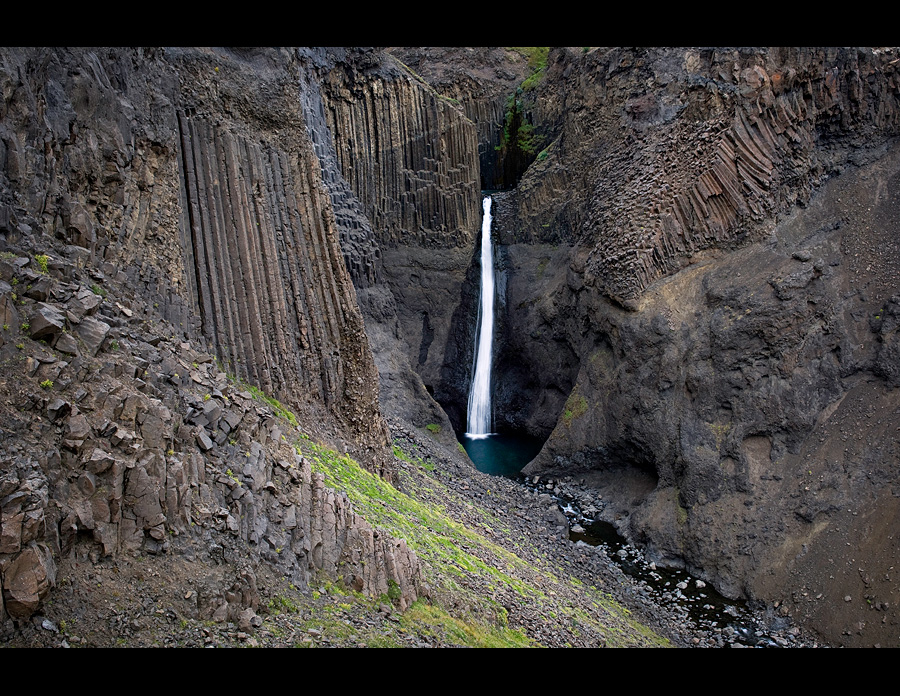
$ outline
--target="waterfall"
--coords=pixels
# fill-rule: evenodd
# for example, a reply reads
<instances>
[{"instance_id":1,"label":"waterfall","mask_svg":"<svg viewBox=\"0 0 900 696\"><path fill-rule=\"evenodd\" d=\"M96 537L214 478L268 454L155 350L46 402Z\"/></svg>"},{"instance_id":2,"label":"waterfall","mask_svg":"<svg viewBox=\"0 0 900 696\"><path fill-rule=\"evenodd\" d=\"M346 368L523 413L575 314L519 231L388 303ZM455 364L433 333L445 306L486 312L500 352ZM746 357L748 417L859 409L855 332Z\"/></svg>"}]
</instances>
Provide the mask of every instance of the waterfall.
<instances>
[{"instance_id":1,"label":"waterfall","mask_svg":"<svg viewBox=\"0 0 900 696\"><path fill-rule=\"evenodd\" d=\"M491 374L494 302L494 275L491 240L491 199L488 195L483 202L483 218L481 240L481 285L478 329L475 347L474 372L468 402L467 427L467 437L484 437L491 434L491 395L490 390Z\"/></svg>"}]
</instances>

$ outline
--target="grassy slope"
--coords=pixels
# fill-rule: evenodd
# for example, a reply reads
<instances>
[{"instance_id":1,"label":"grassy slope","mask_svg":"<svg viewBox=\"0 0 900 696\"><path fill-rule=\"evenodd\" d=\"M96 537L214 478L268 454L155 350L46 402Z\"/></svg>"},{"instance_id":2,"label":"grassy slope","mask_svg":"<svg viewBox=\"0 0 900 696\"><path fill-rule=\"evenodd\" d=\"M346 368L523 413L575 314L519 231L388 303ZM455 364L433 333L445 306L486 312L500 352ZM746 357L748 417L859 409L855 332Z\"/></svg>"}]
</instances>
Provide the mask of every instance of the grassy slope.
<instances>
[{"instance_id":1,"label":"grassy slope","mask_svg":"<svg viewBox=\"0 0 900 696\"><path fill-rule=\"evenodd\" d=\"M438 469L431 463L395 445L394 452L406 465L401 467L401 492L360 467L356 462L302 437L296 445L326 478L327 485L346 492L357 512L378 528L407 541L421 559L432 602L421 600L402 616L402 625L422 635L438 636L442 645L497 646L519 646L540 645L527 628L510 620L510 608L528 608L525 613L559 625L553 630L572 637L571 643L617 646L663 645L667 642L633 620L626 610L605 593L562 574L549 559L524 560L535 553L518 554L527 541L514 541L516 537L503 520L445 485ZM454 507L455 515L448 514L448 507ZM453 519L464 516L466 523Z\"/></svg>"}]
</instances>

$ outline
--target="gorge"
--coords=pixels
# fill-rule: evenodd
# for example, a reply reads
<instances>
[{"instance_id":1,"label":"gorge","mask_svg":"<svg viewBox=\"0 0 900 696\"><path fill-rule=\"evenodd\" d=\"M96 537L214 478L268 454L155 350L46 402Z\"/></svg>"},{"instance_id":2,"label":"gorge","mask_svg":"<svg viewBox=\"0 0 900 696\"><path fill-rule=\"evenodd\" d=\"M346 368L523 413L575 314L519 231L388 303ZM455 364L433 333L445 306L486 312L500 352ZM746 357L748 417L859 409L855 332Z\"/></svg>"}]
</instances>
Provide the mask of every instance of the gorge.
<instances>
[{"instance_id":1,"label":"gorge","mask_svg":"<svg viewBox=\"0 0 900 696\"><path fill-rule=\"evenodd\" d=\"M82 644L102 645L119 621L143 641L158 620L198 633L233 622L243 636L274 636L275 608L338 587L378 603L371 613L441 611L548 645L643 645L654 642L608 603L638 601L600 556L568 542L566 526L540 496L475 473L455 434L516 433L543 444L524 472L552 487L563 480L597 502L597 514L659 565L679 568L832 646L900 646L897 584L900 402L900 75L896 48L569 48L548 51L498 48L0 49L0 639L39 642L43 617L64 606L83 624ZM478 377L478 318L493 315L492 377ZM479 310L481 250L495 251L493 308ZM469 394L474 380L494 385L478 427L469 422ZM674 644L691 644L691 637L631 606ZM386 514L394 505L416 510L410 526ZM417 535L425 531L456 540L451 550ZM548 565L555 553L576 582ZM163 574L178 587L148 589ZM123 605L130 591L144 606Z\"/></svg>"}]
</instances>

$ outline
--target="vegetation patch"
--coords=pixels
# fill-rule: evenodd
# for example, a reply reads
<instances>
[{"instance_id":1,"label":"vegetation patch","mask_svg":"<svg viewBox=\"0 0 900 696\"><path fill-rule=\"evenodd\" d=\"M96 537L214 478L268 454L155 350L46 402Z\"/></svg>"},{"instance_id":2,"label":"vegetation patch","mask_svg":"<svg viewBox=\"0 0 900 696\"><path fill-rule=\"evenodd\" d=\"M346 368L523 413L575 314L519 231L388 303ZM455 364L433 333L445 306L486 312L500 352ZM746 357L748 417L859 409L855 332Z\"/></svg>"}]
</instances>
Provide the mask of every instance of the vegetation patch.
<instances>
[{"instance_id":1,"label":"vegetation patch","mask_svg":"<svg viewBox=\"0 0 900 696\"><path fill-rule=\"evenodd\" d=\"M49 256L45 254L40 254L35 256L35 260L38 264L39 268L41 274L46 275L48 274L48 270Z\"/></svg>"},{"instance_id":2,"label":"vegetation patch","mask_svg":"<svg viewBox=\"0 0 900 696\"><path fill-rule=\"evenodd\" d=\"M577 390L573 390L566 402L563 414L563 420L566 426L570 427L573 420L583 415L587 412L588 405L585 397L577 393Z\"/></svg>"},{"instance_id":3,"label":"vegetation patch","mask_svg":"<svg viewBox=\"0 0 900 696\"><path fill-rule=\"evenodd\" d=\"M460 619L451 615L440 607L419 600L402 616L401 623L406 626L415 627L418 631L440 637L449 638L461 645L479 648L532 647L535 643L521 631L504 626L486 626L477 622Z\"/></svg>"},{"instance_id":4,"label":"vegetation patch","mask_svg":"<svg viewBox=\"0 0 900 696\"><path fill-rule=\"evenodd\" d=\"M527 58L530 74L522 83L520 87L524 92L533 89L540 81L543 77L547 66L549 51L549 47L513 47L512 49Z\"/></svg>"}]
</instances>

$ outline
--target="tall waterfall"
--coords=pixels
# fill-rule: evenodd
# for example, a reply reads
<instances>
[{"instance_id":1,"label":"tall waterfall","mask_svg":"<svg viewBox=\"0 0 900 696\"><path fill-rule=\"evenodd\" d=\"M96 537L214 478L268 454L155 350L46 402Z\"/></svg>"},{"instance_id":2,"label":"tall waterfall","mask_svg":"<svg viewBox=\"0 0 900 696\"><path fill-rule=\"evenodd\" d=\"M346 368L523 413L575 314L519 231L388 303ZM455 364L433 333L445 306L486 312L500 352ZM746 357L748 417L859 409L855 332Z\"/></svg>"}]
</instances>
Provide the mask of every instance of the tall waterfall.
<instances>
[{"instance_id":1,"label":"tall waterfall","mask_svg":"<svg viewBox=\"0 0 900 696\"><path fill-rule=\"evenodd\" d=\"M491 435L491 394L490 390L494 315L494 275L491 239L491 199L488 195L483 202L483 218L481 240L481 285L478 332L476 343L474 372L468 402L467 427L467 436L472 437Z\"/></svg>"}]
</instances>

